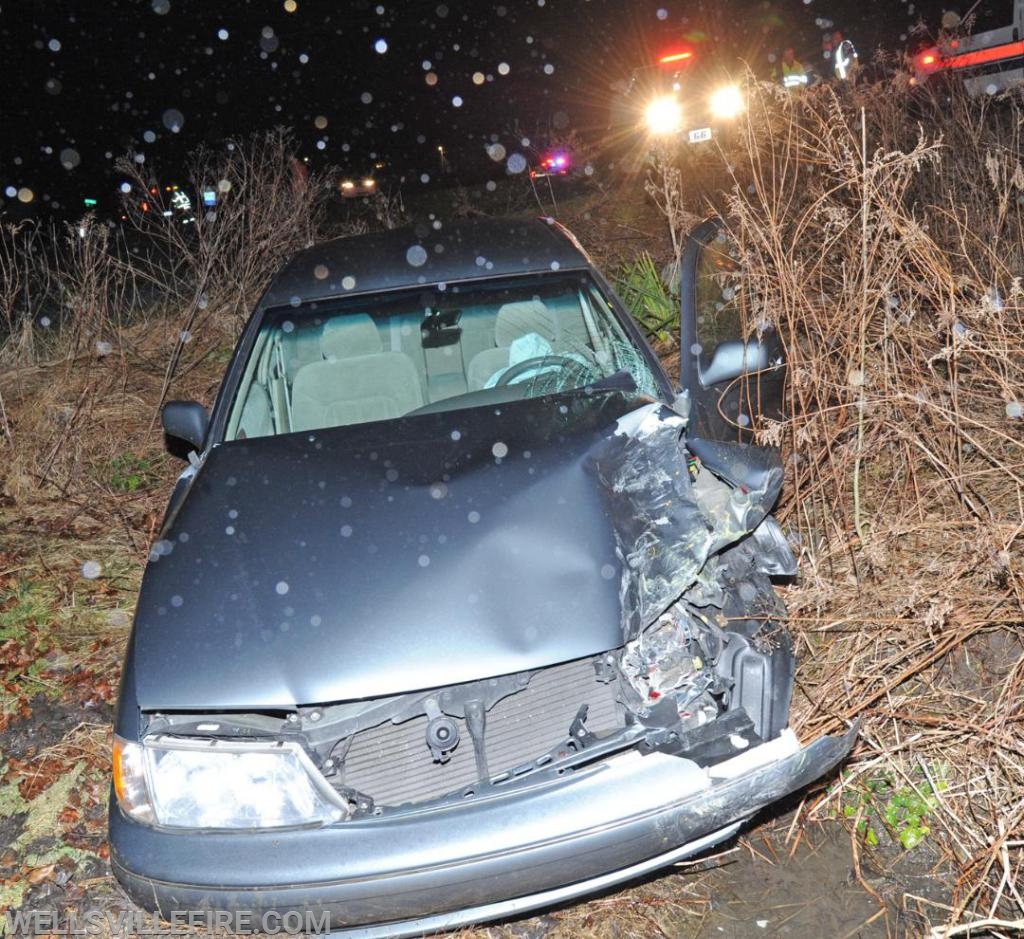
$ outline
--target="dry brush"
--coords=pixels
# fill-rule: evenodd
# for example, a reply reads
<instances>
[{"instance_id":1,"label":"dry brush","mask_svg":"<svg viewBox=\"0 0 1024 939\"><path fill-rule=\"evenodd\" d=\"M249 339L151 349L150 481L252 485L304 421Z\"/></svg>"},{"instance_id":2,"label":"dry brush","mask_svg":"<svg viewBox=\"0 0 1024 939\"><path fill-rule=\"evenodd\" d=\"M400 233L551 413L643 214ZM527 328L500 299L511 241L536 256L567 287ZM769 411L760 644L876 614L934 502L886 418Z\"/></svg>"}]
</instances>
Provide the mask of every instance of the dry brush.
<instances>
[{"instance_id":1,"label":"dry brush","mask_svg":"<svg viewBox=\"0 0 1024 939\"><path fill-rule=\"evenodd\" d=\"M1024 171L1019 143L1024 110L1020 97L972 102L958 88L920 89L896 82L838 93L831 87L813 88L798 98L772 87L754 86L740 137L722 154L729 182L719 201L744 262L743 301L750 328L770 320L785 338L789 364L789 418L783 427L762 421L761 439L784 440L789 493L779 512L802 553L802 578L787 594L802 653L797 712L798 729L807 735L840 730L859 717L862 743L852 770L816 809L836 812L847 791L882 773L924 796L933 808L928 821L960 871L949 910L926 909L929 920L958 925L1000 917L1007 923L1024 917L1024 643L1024 335Z\"/></svg>"}]
</instances>

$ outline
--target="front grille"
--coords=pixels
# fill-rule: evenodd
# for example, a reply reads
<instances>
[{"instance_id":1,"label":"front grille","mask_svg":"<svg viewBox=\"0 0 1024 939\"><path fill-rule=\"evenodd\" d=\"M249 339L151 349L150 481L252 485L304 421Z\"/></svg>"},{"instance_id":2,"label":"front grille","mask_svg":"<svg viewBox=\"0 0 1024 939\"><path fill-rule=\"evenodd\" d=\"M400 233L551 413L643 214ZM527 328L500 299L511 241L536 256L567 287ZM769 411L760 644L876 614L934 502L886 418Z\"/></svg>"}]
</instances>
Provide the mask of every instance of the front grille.
<instances>
[{"instance_id":1,"label":"front grille","mask_svg":"<svg viewBox=\"0 0 1024 939\"><path fill-rule=\"evenodd\" d=\"M534 674L527 688L496 703L486 716L485 747L489 772L494 776L541 756L567 738L572 721L583 703L589 706L587 729L597 734L624 727L624 719L615 699L615 683L597 682L592 658L547 668ZM396 725L389 722L356 735L345 759L343 784L373 798L376 805L391 806L434 799L449 792L471 787L478 779L472 740L464 720L457 720L461 740L446 764L435 763L424 737L428 719L424 715Z\"/></svg>"}]
</instances>

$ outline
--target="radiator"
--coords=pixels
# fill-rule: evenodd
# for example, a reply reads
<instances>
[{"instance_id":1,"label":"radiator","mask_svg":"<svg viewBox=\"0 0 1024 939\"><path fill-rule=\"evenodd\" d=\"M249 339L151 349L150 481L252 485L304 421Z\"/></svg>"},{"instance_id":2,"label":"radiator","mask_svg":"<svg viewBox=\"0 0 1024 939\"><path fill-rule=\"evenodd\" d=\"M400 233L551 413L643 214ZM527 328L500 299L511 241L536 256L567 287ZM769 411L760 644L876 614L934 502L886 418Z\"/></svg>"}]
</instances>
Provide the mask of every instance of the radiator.
<instances>
[{"instance_id":1,"label":"radiator","mask_svg":"<svg viewBox=\"0 0 1024 939\"><path fill-rule=\"evenodd\" d=\"M595 734L623 727L622 709L615 701L616 683L597 682L592 659L584 659L538 671L524 690L499 701L486 713L485 750L491 777L542 756L568 737L570 726L582 704L589 705L587 729ZM424 737L428 719L424 715L396 725L389 722L356 734L344 763L343 784L373 798L376 805L392 806L427 801L457 790L471 789L478 779L472 739L464 720L458 719L460 741L446 764L435 763Z\"/></svg>"}]
</instances>

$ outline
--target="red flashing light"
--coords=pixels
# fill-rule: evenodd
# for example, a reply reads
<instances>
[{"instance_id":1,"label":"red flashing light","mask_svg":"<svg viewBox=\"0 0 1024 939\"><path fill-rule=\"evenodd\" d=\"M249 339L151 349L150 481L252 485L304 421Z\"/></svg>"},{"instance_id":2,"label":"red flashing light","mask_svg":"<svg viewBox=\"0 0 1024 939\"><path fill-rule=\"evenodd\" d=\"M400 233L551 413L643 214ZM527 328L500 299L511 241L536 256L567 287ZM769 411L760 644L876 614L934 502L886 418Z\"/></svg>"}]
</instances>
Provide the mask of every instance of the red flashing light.
<instances>
[{"instance_id":1,"label":"red flashing light","mask_svg":"<svg viewBox=\"0 0 1024 939\"><path fill-rule=\"evenodd\" d=\"M150 194L153 195L157 195L159 190L158 191L158 187L154 186L149 189Z\"/></svg>"},{"instance_id":2,"label":"red flashing light","mask_svg":"<svg viewBox=\"0 0 1024 939\"><path fill-rule=\"evenodd\" d=\"M659 58L659 64L671 64L673 63L687 60L693 57L694 53L691 51L684 51L667 54Z\"/></svg>"},{"instance_id":3,"label":"red flashing light","mask_svg":"<svg viewBox=\"0 0 1024 939\"><path fill-rule=\"evenodd\" d=\"M150 207L148 202L144 201L140 205L142 213L146 213L150 211Z\"/></svg>"},{"instance_id":4,"label":"red flashing light","mask_svg":"<svg viewBox=\"0 0 1024 939\"><path fill-rule=\"evenodd\" d=\"M1019 41L975 51L966 52L950 57L943 62L946 68L957 69L996 62L1006 59L1015 58L1024 56L1024 41Z\"/></svg>"},{"instance_id":5,"label":"red flashing light","mask_svg":"<svg viewBox=\"0 0 1024 939\"><path fill-rule=\"evenodd\" d=\"M956 70L999 62L1004 60L1024 57L1024 41L1017 41L974 51L970 51L945 57L941 56L937 49L929 49L919 55L918 62L921 69L926 71L947 70Z\"/></svg>"},{"instance_id":6,"label":"red flashing light","mask_svg":"<svg viewBox=\"0 0 1024 939\"><path fill-rule=\"evenodd\" d=\"M927 72L932 72L942 68L942 61L938 49L933 47L925 50L916 57L916 64L918 71Z\"/></svg>"}]
</instances>

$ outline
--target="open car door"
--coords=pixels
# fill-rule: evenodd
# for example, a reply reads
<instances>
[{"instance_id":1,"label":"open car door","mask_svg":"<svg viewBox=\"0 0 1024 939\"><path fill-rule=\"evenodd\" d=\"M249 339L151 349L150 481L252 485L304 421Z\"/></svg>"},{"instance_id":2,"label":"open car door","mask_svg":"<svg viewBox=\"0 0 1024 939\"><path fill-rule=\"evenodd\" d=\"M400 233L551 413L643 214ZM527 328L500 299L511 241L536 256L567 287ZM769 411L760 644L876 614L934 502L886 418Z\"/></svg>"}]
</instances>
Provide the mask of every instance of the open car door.
<instances>
[{"instance_id":1,"label":"open car door","mask_svg":"<svg viewBox=\"0 0 1024 939\"><path fill-rule=\"evenodd\" d=\"M681 263L680 390L690 398L690 434L711 440L751 442L759 418L783 420L785 365L783 346L773 325L752 314L750 294L745 288L740 254L722 221L715 217L699 225L690 235Z\"/></svg>"}]
</instances>

